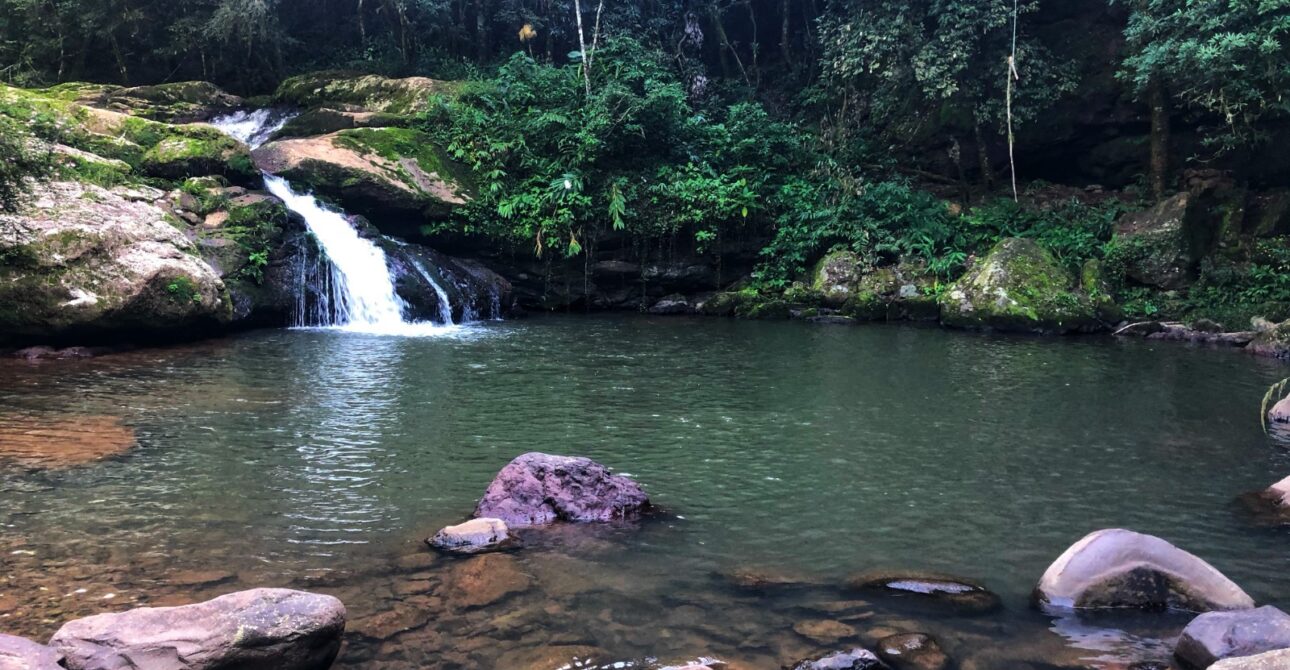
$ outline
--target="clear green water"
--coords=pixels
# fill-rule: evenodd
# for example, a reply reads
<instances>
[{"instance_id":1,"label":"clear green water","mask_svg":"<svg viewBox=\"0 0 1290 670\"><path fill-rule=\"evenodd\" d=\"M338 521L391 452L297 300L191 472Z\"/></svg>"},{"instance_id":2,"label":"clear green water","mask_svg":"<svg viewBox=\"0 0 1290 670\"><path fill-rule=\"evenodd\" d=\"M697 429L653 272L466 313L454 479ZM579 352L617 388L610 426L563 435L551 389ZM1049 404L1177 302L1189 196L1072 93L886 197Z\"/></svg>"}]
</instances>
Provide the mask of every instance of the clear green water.
<instances>
[{"instance_id":1,"label":"clear green water","mask_svg":"<svg viewBox=\"0 0 1290 670\"><path fill-rule=\"evenodd\" d=\"M767 669L828 647L791 631L798 620L841 618L858 631L840 647L890 628L930 630L965 667L1018 667L1013 649L1055 664L1074 658L1153 656L1184 621L1154 618L1058 624L1028 609L1028 593L1049 562L1087 531L1120 526L1160 535L1210 561L1262 602L1290 606L1290 532L1253 526L1233 499L1290 473L1290 455L1261 432L1256 415L1265 386L1288 373L1282 365L1227 351L1103 339L1008 338L899 327L830 328L802 324L585 316L488 324L439 338L389 338L323 331L264 332L198 345L68 363L0 365L0 418L115 416L137 431L138 447L109 461L50 471L5 465L0 478L0 631L46 636L66 617L266 584L336 592L357 618L395 609L419 628L378 641L353 637L341 662L354 667L521 667L515 654L569 644L598 648L609 658L722 656ZM533 535L514 560L533 588L485 607L468 610L443 591L462 562L442 560L410 576L390 561L420 551L419 539L467 516L494 473L515 455L532 450L591 456L637 478L675 518L632 529L570 529ZM875 568L932 569L982 580L1004 599L1004 613L967 619L871 601L850 619L819 603L856 598L837 589L848 574ZM739 590L717 576L742 566L787 573L818 585L771 593ZM221 583L191 586L193 569L236 575Z\"/></svg>"}]
</instances>

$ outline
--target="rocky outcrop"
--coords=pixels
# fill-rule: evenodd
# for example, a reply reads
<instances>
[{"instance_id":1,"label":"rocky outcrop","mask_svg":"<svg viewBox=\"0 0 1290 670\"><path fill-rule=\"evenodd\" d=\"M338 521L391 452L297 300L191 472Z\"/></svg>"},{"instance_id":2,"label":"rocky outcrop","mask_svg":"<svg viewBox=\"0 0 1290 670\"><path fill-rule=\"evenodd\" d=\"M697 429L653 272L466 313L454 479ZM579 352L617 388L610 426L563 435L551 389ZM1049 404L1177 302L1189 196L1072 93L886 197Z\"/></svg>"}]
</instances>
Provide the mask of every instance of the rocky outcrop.
<instances>
[{"instance_id":1,"label":"rocky outcrop","mask_svg":"<svg viewBox=\"0 0 1290 670\"><path fill-rule=\"evenodd\" d=\"M934 573L894 571L873 571L852 576L847 582L848 588L901 599L911 603L920 603L931 607L948 609L961 614L982 614L997 610L1002 605L999 597L980 584L962 578Z\"/></svg>"},{"instance_id":2,"label":"rocky outcrop","mask_svg":"<svg viewBox=\"0 0 1290 670\"><path fill-rule=\"evenodd\" d=\"M1222 660L1210 666L1210 670L1284 670L1290 667L1290 648L1289 648L1252 655L1235 657Z\"/></svg>"},{"instance_id":3,"label":"rocky outcrop","mask_svg":"<svg viewBox=\"0 0 1290 670\"><path fill-rule=\"evenodd\" d=\"M864 275L864 268L858 255L850 251L843 250L829 253L817 262L811 274L810 287L820 294L827 303L834 307L840 307L850 297Z\"/></svg>"},{"instance_id":4,"label":"rocky outcrop","mask_svg":"<svg viewBox=\"0 0 1290 670\"><path fill-rule=\"evenodd\" d=\"M1243 231L1246 193L1223 178L1200 175L1189 180L1188 190L1179 193L1149 209L1122 217L1116 224L1116 258L1130 280L1142 285L1167 290L1187 288L1198 278L1202 260L1213 253L1228 238L1255 231Z\"/></svg>"},{"instance_id":5,"label":"rocky outcrop","mask_svg":"<svg viewBox=\"0 0 1290 670\"><path fill-rule=\"evenodd\" d=\"M26 639L9 635L0 634L0 670L67 670L61 663L63 656L53 649Z\"/></svg>"},{"instance_id":6,"label":"rocky outcrop","mask_svg":"<svg viewBox=\"0 0 1290 670\"><path fill-rule=\"evenodd\" d=\"M309 73L287 79L279 87L274 97L276 103L302 108L315 108L326 107L348 111L375 112L400 115L414 114L426 110L434 94L450 94L457 88L457 84L421 77L394 79L374 75L332 70Z\"/></svg>"},{"instance_id":7,"label":"rocky outcrop","mask_svg":"<svg viewBox=\"0 0 1290 670\"><path fill-rule=\"evenodd\" d=\"M1184 630L1175 651L1176 657L1184 666L1198 670L1206 668L1223 659L1251 656L1277 650L1290 648L1290 616L1275 607L1267 606L1259 608L1235 612L1210 612L1197 617Z\"/></svg>"},{"instance_id":8,"label":"rocky outcrop","mask_svg":"<svg viewBox=\"0 0 1290 670\"><path fill-rule=\"evenodd\" d=\"M7 232L0 240L0 332L15 338L63 338L104 331L179 331L228 322L232 314L223 280L200 258L194 245L171 221L161 205L165 193L146 187L105 189L85 184L62 182L45 186L31 204L17 215L0 215L0 228Z\"/></svg>"},{"instance_id":9,"label":"rocky outcrop","mask_svg":"<svg viewBox=\"0 0 1290 670\"><path fill-rule=\"evenodd\" d=\"M229 113L246 105L241 97L230 94L209 82L191 81L132 87L77 83L63 84L41 92L57 98L70 99L79 104L168 123L191 123L208 121L217 116Z\"/></svg>"},{"instance_id":10,"label":"rocky outcrop","mask_svg":"<svg viewBox=\"0 0 1290 670\"><path fill-rule=\"evenodd\" d=\"M1060 609L1133 608L1153 610L1173 609L1201 612L1213 610L1239 610L1252 608L1255 604L1250 596L1205 561L1159 538L1120 529L1108 529L1092 533L1073 545L1048 568L1035 590L1036 601L1043 607Z\"/></svg>"},{"instance_id":11,"label":"rocky outcrop","mask_svg":"<svg viewBox=\"0 0 1290 670\"><path fill-rule=\"evenodd\" d=\"M320 670L330 666L339 649L347 612L340 601L330 596L280 589L256 589L227 595L199 604L176 607L142 608L116 614L102 614L66 623L53 637L49 645L65 656L69 670L123 670L141 668L184 668L195 670L236 667L248 670Z\"/></svg>"},{"instance_id":12,"label":"rocky outcrop","mask_svg":"<svg viewBox=\"0 0 1290 670\"><path fill-rule=\"evenodd\" d=\"M1070 274L1060 266L1049 252L1032 240L1019 238L1008 238L996 245L985 258L981 259L941 297L940 308L942 323L955 327L1038 333L1065 333L1094 330L1100 326L1091 300L1079 290Z\"/></svg>"},{"instance_id":13,"label":"rocky outcrop","mask_svg":"<svg viewBox=\"0 0 1290 670\"><path fill-rule=\"evenodd\" d=\"M1255 319L1252 325L1254 332L1253 339L1244 350L1257 355L1282 359L1290 358L1290 320L1279 323L1273 323L1263 319Z\"/></svg>"},{"instance_id":14,"label":"rocky outcrop","mask_svg":"<svg viewBox=\"0 0 1290 670\"><path fill-rule=\"evenodd\" d=\"M448 553L468 555L500 550L514 544L515 540L510 534L504 521L493 518L478 518L460 524L443 528L426 542L435 548Z\"/></svg>"},{"instance_id":15,"label":"rocky outcrop","mask_svg":"<svg viewBox=\"0 0 1290 670\"><path fill-rule=\"evenodd\" d=\"M360 111L346 111L328 108L318 108L303 112L291 118L268 139L273 140L316 136L330 134L345 130L361 128L405 127L412 125L410 117L387 113Z\"/></svg>"},{"instance_id":16,"label":"rocky outcrop","mask_svg":"<svg viewBox=\"0 0 1290 670\"><path fill-rule=\"evenodd\" d=\"M289 179L293 184L310 187L320 194L337 199L347 211L371 217L438 218L446 216L469 200L464 171L454 165L429 137L415 130L400 128L369 128L342 131L322 136L274 141L254 150L254 161L261 170Z\"/></svg>"},{"instance_id":17,"label":"rocky outcrop","mask_svg":"<svg viewBox=\"0 0 1290 670\"><path fill-rule=\"evenodd\" d=\"M793 666L793 670L885 670L886 667L873 652L862 648L857 648L846 651L840 651L816 659L803 661Z\"/></svg>"},{"instance_id":18,"label":"rocky outcrop","mask_svg":"<svg viewBox=\"0 0 1290 670\"><path fill-rule=\"evenodd\" d=\"M613 475L607 467L588 458L557 456L534 452L519 456L501 470L485 492L476 509L475 516L500 519L511 527L536 526L560 521L579 522L607 522L637 517L649 508L649 498L636 482L623 476Z\"/></svg>"},{"instance_id":19,"label":"rocky outcrop","mask_svg":"<svg viewBox=\"0 0 1290 670\"><path fill-rule=\"evenodd\" d=\"M841 307L840 314L859 320L872 321L936 321L939 317L939 306L933 291L937 279L927 272L925 267L914 263L902 263L876 268L863 275Z\"/></svg>"}]
</instances>

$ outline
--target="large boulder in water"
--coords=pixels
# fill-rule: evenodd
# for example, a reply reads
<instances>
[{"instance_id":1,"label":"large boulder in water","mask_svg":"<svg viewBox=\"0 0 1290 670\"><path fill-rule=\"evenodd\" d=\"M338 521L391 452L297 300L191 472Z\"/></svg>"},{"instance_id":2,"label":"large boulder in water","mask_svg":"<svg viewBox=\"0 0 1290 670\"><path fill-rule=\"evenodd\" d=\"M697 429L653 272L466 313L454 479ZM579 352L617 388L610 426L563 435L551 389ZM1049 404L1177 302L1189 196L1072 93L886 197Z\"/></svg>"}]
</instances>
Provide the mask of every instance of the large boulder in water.
<instances>
[{"instance_id":1,"label":"large boulder in water","mask_svg":"<svg viewBox=\"0 0 1290 670\"><path fill-rule=\"evenodd\" d=\"M793 666L793 670L885 670L886 667L873 652L862 648L855 648L850 650L835 652L816 659L803 661Z\"/></svg>"},{"instance_id":2,"label":"large boulder in water","mask_svg":"<svg viewBox=\"0 0 1290 670\"><path fill-rule=\"evenodd\" d=\"M502 519L510 528L548 524L559 521L586 522L604 522L636 517L649 507L649 498L636 482L626 477L613 475L607 467L588 458L557 456L534 452L519 456L499 472L478 504L474 516Z\"/></svg>"},{"instance_id":3,"label":"large boulder in water","mask_svg":"<svg viewBox=\"0 0 1290 670\"><path fill-rule=\"evenodd\" d=\"M16 340L59 339L115 333L145 332L152 336L183 332L228 322L233 316L222 279L198 254L191 240L173 224L164 204L164 192L144 187L107 189L73 182L57 182L42 186L29 206L13 215L0 215L0 228L8 233L0 237L0 333Z\"/></svg>"},{"instance_id":4,"label":"large boulder in water","mask_svg":"<svg viewBox=\"0 0 1290 670\"><path fill-rule=\"evenodd\" d=\"M1254 607L1254 600L1238 586L1203 560L1157 537L1120 529L1108 529L1092 533L1073 545L1048 568L1035 590L1035 599L1042 607L1063 609L1134 608L1154 610L1173 609L1202 612L1213 610L1240 610Z\"/></svg>"},{"instance_id":5,"label":"large boulder in water","mask_svg":"<svg viewBox=\"0 0 1290 670\"><path fill-rule=\"evenodd\" d=\"M263 171L284 177L298 186L311 188L320 194L338 200L347 211L381 220L387 218L419 220L445 217L469 200L466 175L429 137L419 131L405 128L366 128L342 131L317 137L274 141L259 147L253 154L256 165Z\"/></svg>"},{"instance_id":6,"label":"large boulder in water","mask_svg":"<svg viewBox=\"0 0 1290 670\"><path fill-rule=\"evenodd\" d=\"M1286 648L1254 655L1234 657L1222 660L1210 666L1210 670L1285 670L1290 667L1290 648Z\"/></svg>"},{"instance_id":7,"label":"large boulder in water","mask_svg":"<svg viewBox=\"0 0 1290 670\"><path fill-rule=\"evenodd\" d=\"M941 297L940 310L942 322L950 326L1015 332L1062 333L1093 330L1100 326L1092 301L1079 290L1074 279L1048 251L1031 239L1007 238L998 243L985 258L980 260Z\"/></svg>"},{"instance_id":8,"label":"large boulder in water","mask_svg":"<svg viewBox=\"0 0 1290 670\"><path fill-rule=\"evenodd\" d=\"M70 670L128 670L158 668L196 670L234 667L243 670L320 670L330 666L339 649L345 626L346 609L335 597L282 589L255 589L226 595L203 603L177 607L141 608L120 613L98 615L66 623L52 638L49 645L64 655Z\"/></svg>"},{"instance_id":9,"label":"large boulder in water","mask_svg":"<svg viewBox=\"0 0 1290 670\"><path fill-rule=\"evenodd\" d=\"M26 639L10 635L0 634L0 670L67 670L62 664L63 656L53 649Z\"/></svg>"},{"instance_id":10,"label":"large boulder in water","mask_svg":"<svg viewBox=\"0 0 1290 670\"><path fill-rule=\"evenodd\" d=\"M1218 661L1225 659L1250 656L1272 651L1290 648L1290 616L1275 607L1267 606L1256 609L1234 612L1212 612L1203 614L1192 621L1184 630L1176 648L1175 655L1185 666L1198 669L1207 668Z\"/></svg>"}]
</instances>

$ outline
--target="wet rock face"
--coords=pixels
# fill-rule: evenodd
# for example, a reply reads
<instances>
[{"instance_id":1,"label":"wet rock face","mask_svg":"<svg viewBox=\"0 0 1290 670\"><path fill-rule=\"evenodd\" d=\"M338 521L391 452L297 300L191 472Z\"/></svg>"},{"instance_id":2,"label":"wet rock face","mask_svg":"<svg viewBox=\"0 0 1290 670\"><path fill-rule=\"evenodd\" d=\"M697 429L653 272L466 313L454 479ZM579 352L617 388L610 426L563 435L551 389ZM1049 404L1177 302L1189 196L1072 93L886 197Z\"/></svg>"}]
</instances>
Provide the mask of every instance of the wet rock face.
<instances>
[{"instance_id":1,"label":"wet rock face","mask_svg":"<svg viewBox=\"0 0 1290 670\"><path fill-rule=\"evenodd\" d=\"M584 522L605 522L636 517L649 508L649 499L637 483L625 477L613 475L607 467L587 458L556 456L534 452L517 457L496 476L476 508L475 516L502 519L509 527L521 527L547 524L559 521Z\"/></svg>"},{"instance_id":2,"label":"wet rock face","mask_svg":"<svg viewBox=\"0 0 1290 670\"><path fill-rule=\"evenodd\" d=\"M1261 608L1234 612L1209 612L1198 617L1185 628L1176 648L1175 656L1186 667L1200 669L1206 668L1223 659L1252 656L1267 652L1290 648L1290 616L1275 607L1267 606Z\"/></svg>"},{"instance_id":3,"label":"wet rock face","mask_svg":"<svg viewBox=\"0 0 1290 670\"><path fill-rule=\"evenodd\" d=\"M1283 670L1290 667L1290 648L1255 655L1238 657L1222 660L1210 666L1210 670Z\"/></svg>"},{"instance_id":4,"label":"wet rock face","mask_svg":"<svg viewBox=\"0 0 1290 670\"><path fill-rule=\"evenodd\" d=\"M60 663L63 658L61 654L48 647L23 638L8 635L0 634L0 670L65 670L64 666Z\"/></svg>"},{"instance_id":5,"label":"wet rock face","mask_svg":"<svg viewBox=\"0 0 1290 670\"><path fill-rule=\"evenodd\" d=\"M793 666L793 670L885 670L886 667L873 652L862 648L856 648L851 650L838 652L813 660L804 661Z\"/></svg>"},{"instance_id":6,"label":"wet rock face","mask_svg":"<svg viewBox=\"0 0 1290 670\"><path fill-rule=\"evenodd\" d=\"M904 599L911 602L918 602L936 608L943 608L962 614L982 614L992 612L1002 607L998 596L981 585L967 580L951 576L927 573L888 573L874 572L854 576L848 582L849 588Z\"/></svg>"},{"instance_id":7,"label":"wet rock face","mask_svg":"<svg viewBox=\"0 0 1290 670\"><path fill-rule=\"evenodd\" d=\"M1092 300L1076 287L1074 279L1050 253L1030 239L1008 238L1000 242L945 293L940 302L941 319L944 324L955 327L1038 333L1065 333L1095 330L1100 326Z\"/></svg>"},{"instance_id":8,"label":"wet rock face","mask_svg":"<svg viewBox=\"0 0 1290 670\"><path fill-rule=\"evenodd\" d=\"M468 555L500 550L514 544L515 540L510 534L504 521L493 518L477 518L458 525L446 527L426 541L434 548L444 552Z\"/></svg>"},{"instance_id":9,"label":"wet rock face","mask_svg":"<svg viewBox=\"0 0 1290 670\"><path fill-rule=\"evenodd\" d=\"M1213 610L1237 610L1253 608L1255 602L1239 587L1203 560L1159 538L1120 529L1109 529L1092 533L1072 546L1048 568L1035 590L1035 599L1042 607L1062 609L1133 608L1152 610L1175 609L1203 612Z\"/></svg>"},{"instance_id":10,"label":"wet rock face","mask_svg":"<svg viewBox=\"0 0 1290 670\"><path fill-rule=\"evenodd\" d=\"M69 670L132 670L140 668L184 668L194 670L235 667L247 670L320 670L330 666L339 649L346 618L345 606L334 597L282 589L257 589L230 594L203 603L177 607L135 609L117 614L103 614L68 622L51 639L50 646L65 656Z\"/></svg>"}]
</instances>

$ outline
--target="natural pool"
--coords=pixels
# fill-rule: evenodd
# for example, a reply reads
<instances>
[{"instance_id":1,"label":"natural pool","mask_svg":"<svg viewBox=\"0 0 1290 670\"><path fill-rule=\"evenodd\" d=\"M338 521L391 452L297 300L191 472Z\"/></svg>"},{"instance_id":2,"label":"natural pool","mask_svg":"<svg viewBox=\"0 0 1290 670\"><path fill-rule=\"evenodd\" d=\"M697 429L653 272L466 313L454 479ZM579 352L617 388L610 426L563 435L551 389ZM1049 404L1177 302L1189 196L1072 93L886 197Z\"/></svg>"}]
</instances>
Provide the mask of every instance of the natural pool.
<instances>
[{"instance_id":1,"label":"natural pool","mask_svg":"<svg viewBox=\"0 0 1290 670\"><path fill-rule=\"evenodd\" d=\"M709 656L766 669L893 631L931 631L963 668L1125 667L1132 660L1164 657L1186 618L1138 617L1056 622L1029 609L1029 592L1052 559L1090 530L1118 526L1159 535L1211 562L1262 603L1290 607L1290 532L1254 526L1233 499L1290 473L1290 458L1258 426L1258 405L1266 386L1290 373L1284 365L1232 352L1136 341L999 337L906 327L831 328L803 324L615 316L541 318L458 329L435 338L380 337L333 331L278 331L78 362L0 363L0 452L24 430L134 430L138 446L103 460L66 467L10 459L0 472L0 631L45 639L66 618L145 604L176 604L258 585L288 586L336 594L349 606L351 623L343 667L556 669L575 655L613 661L653 656L669 662ZM633 528L574 527L528 533L526 548L484 564L432 557L419 542L439 527L465 518L493 475L512 457L529 450L590 456L638 479L672 516ZM844 590L845 577L867 569L930 569L980 580L1003 597L1004 611L972 618ZM746 569L793 577L797 585L746 589L728 575ZM837 621L855 631L831 643L793 629L816 621Z\"/></svg>"}]
</instances>

